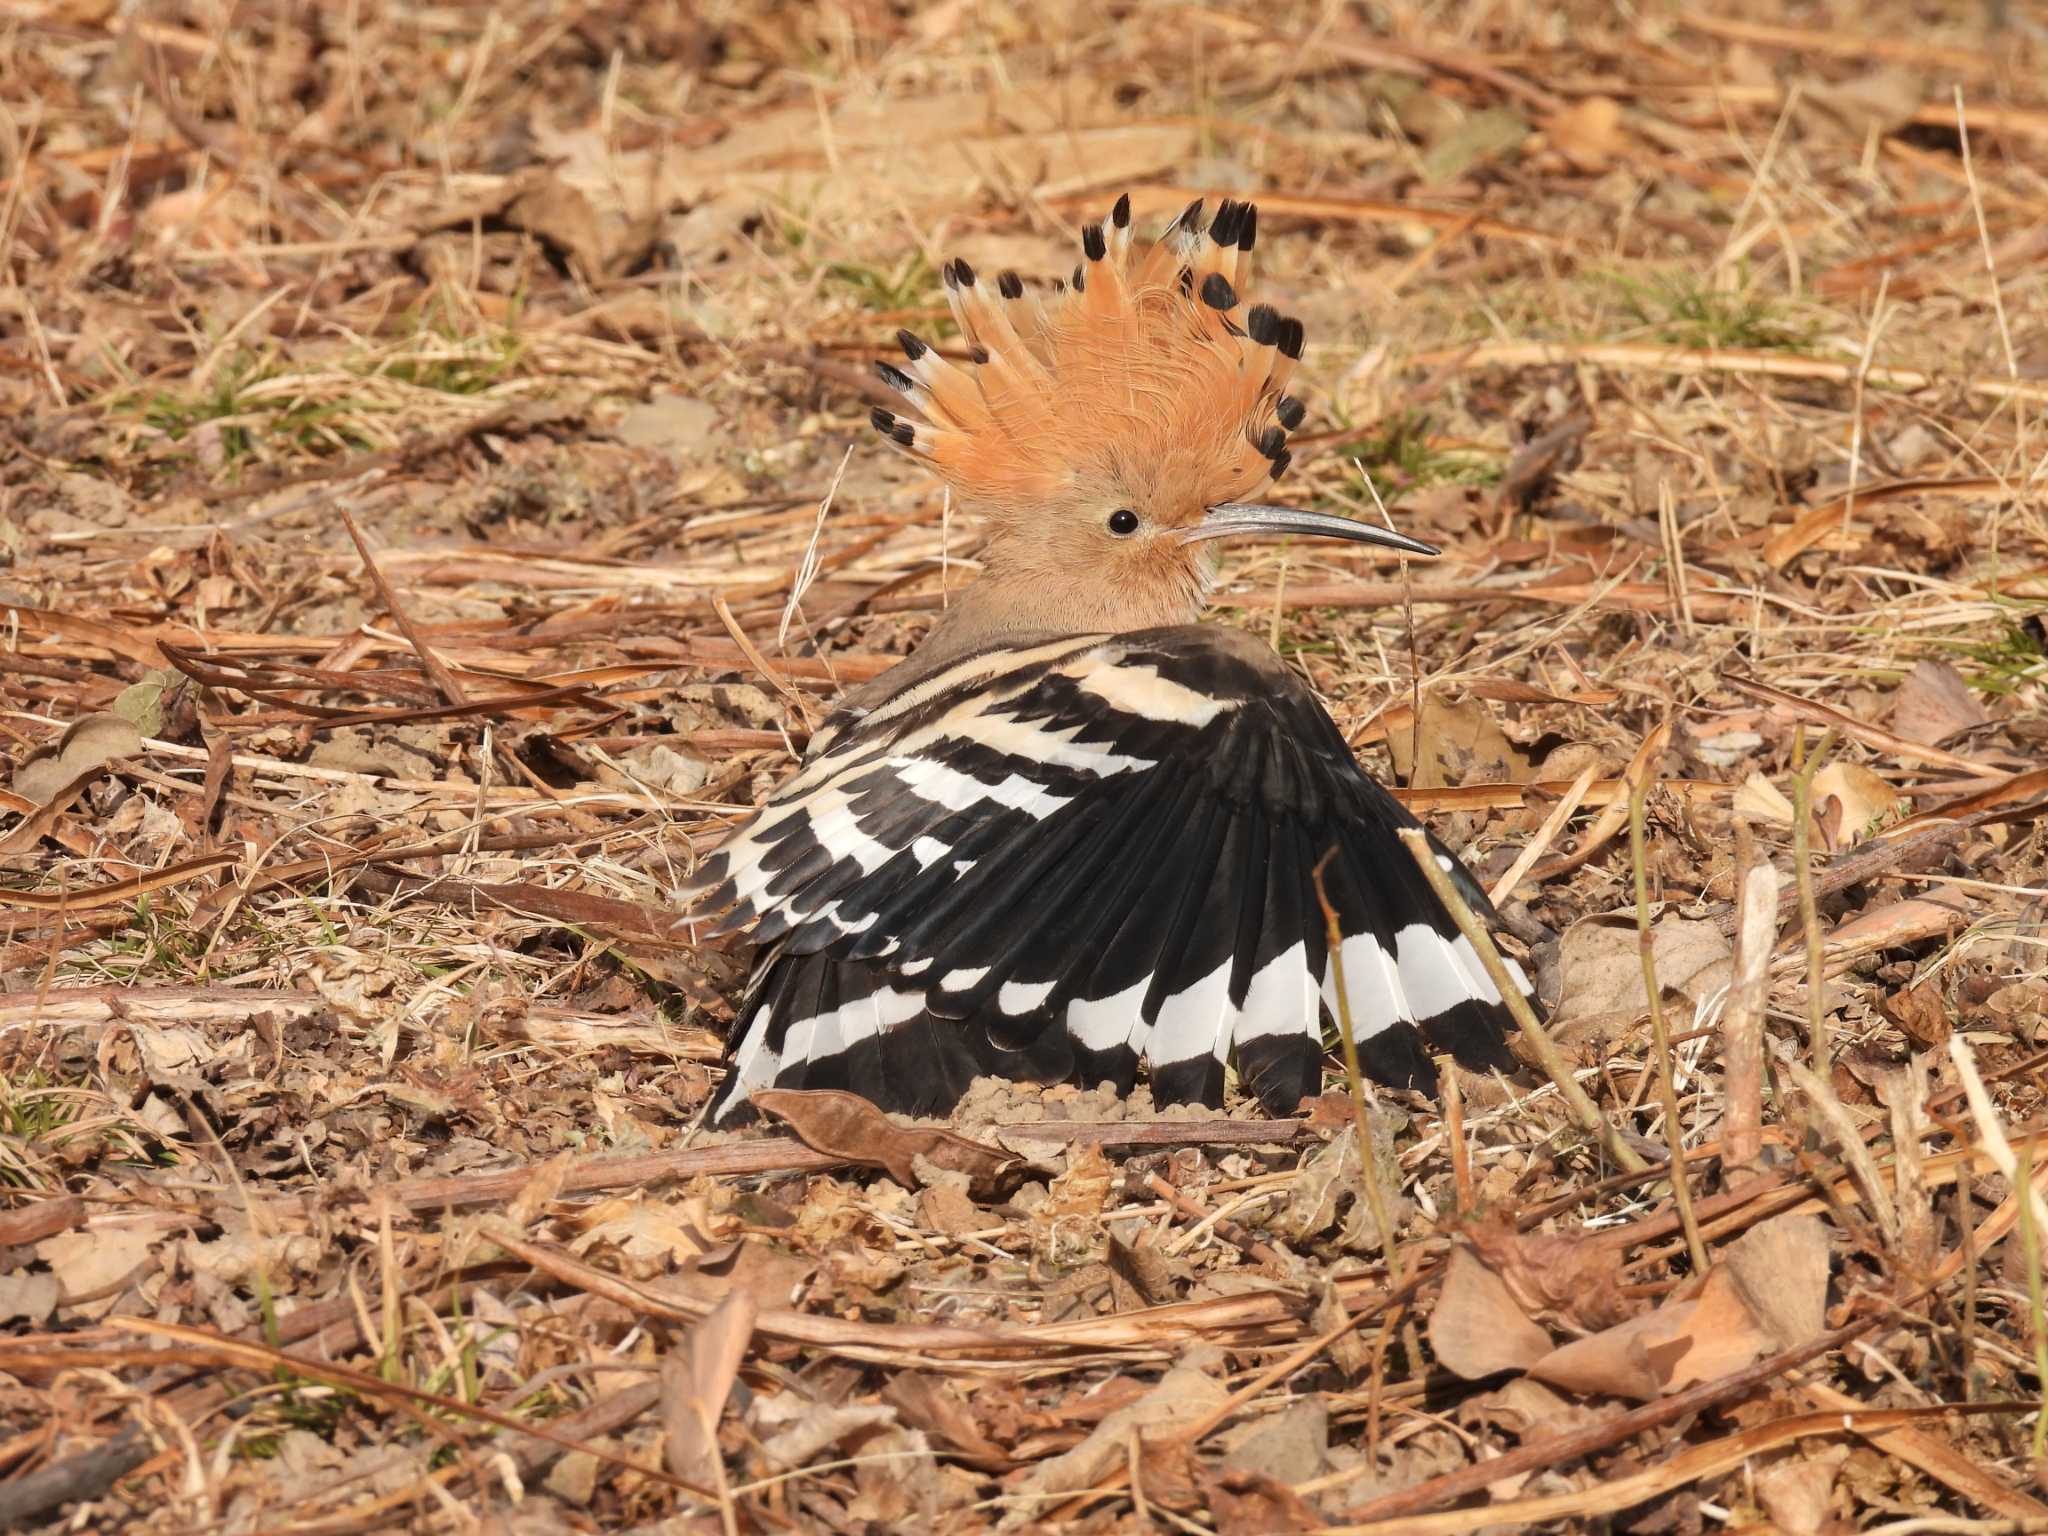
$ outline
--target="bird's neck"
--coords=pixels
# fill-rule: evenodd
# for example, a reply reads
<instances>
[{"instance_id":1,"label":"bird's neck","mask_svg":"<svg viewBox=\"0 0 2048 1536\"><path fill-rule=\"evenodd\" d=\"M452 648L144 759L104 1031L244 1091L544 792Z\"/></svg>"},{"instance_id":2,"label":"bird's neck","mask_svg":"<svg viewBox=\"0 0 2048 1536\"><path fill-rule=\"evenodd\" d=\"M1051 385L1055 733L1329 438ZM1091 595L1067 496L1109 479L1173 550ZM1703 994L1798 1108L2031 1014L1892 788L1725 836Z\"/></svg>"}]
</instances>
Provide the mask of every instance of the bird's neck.
<instances>
[{"instance_id":1,"label":"bird's neck","mask_svg":"<svg viewBox=\"0 0 2048 1536\"><path fill-rule=\"evenodd\" d=\"M952 654L1021 637L1093 632L1120 633L1193 622L1199 618L1208 592L1207 566L1193 563L1159 573L1158 579L1141 582L1113 579L1110 572L1077 567L1073 562L1054 564L1034 548L1007 548L998 542L987 550L982 574L965 589L952 595L948 608L920 648L920 653L938 648Z\"/></svg>"},{"instance_id":2,"label":"bird's neck","mask_svg":"<svg viewBox=\"0 0 2048 1536\"><path fill-rule=\"evenodd\" d=\"M996 545L985 553L982 574L968 586L952 593L946 609L920 645L903 662L846 695L841 704L860 712L940 671L965 654L991 647L1021 647L1076 634L1129 632L1195 622L1199 618L1207 592L1207 566L1193 568L1180 580L1140 586L1047 571L1028 551L1019 556Z\"/></svg>"}]
</instances>

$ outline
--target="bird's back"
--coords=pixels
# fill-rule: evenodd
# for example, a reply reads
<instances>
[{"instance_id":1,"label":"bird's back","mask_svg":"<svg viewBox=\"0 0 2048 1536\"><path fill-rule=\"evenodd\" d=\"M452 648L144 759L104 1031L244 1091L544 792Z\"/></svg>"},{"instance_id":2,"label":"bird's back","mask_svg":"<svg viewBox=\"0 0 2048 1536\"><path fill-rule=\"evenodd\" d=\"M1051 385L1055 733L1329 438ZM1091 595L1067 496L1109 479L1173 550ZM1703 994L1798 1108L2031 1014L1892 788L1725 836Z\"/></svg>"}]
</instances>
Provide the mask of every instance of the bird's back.
<instances>
[{"instance_id":1,"label":"bird's back","mask_svg":"<svg viewBox=\"0 0 2048 1536\"><path fill-rule=\"evenodd\" d=\"M1155 1101L1221 1103L1228 1063L1274 1113L1289 1113L1319 1082L1325 1020L1337 997L1312 873L1320 863L1344 941L1341 962L1351 1014L1368 1066L1380 1080L1417 1085L1434 1077L1428 1057L1447 1050L1471 1067L1506 1066L1507 1010L1396 837L1413 820L1363 772L1311 690L1263 643L1220 625L1183 625L1119 635L1051 637L968 652L937 671L918 670L828 723L802 769L707 861L699 883L728 931L751 923L764 948L742 1017L721 1114L761 1086L850 1088L893 1110L944 1112L976 1074L1131 1085L1148 1058Z\"/></svg>"}]
</instances>

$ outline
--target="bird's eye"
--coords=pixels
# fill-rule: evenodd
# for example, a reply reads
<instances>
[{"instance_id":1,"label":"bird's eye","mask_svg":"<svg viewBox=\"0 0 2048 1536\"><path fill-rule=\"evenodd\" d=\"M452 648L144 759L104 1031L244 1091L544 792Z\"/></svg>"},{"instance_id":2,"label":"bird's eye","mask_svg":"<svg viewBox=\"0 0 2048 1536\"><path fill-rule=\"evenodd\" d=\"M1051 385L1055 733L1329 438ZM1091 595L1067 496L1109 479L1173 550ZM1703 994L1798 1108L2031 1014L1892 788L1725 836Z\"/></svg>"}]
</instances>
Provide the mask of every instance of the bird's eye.
<instances>
[{"instance_id":1,"label":"bird's eye","mask_svg":"<svg viewBox=\"0 0 2048 1536\"><path fill-rule=\"evenodd\" d=\"M1113 510L1107 521L1107 527L1112 534L1118 537L1127 537L1137 531L1139 524L1139 518L1135 512L1128 508Z\"/></svg>"}]
</instances>

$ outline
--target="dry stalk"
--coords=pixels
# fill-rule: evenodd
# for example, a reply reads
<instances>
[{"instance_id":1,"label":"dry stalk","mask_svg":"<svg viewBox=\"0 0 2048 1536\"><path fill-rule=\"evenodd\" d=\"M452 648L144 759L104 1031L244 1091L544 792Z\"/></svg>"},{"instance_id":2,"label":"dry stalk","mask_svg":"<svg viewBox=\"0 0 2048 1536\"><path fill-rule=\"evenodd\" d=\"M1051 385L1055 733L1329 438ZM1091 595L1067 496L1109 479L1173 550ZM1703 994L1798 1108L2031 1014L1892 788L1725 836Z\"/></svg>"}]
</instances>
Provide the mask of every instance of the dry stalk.
<instances>
[{"instance_id":1,"label":"dry stalk","mask_svg":"<svg viewBox=\"0 0 2048 1536\"><path fill-rule=\"evenodd\" d=\"M1614 1163L1631 1172L1645 1172L1650 1164L1626 1142L1617 1128L1604 1118L1577 1081L1568 1062L1507 971L1490 934L1437 863L1426 836L1418 829L1401 829L1400 837L1429 885L1475 951L1547 1076L1559 1091L1575 1121L1598 1142Z\"/></svg>"},{"instance_id":2,"label":"dry stalk","mask_svg":"<svg viewBox=\"0 0 2048 1536\"><path fill-rule=\"evenodd\" d=\"M1739 884L1738 921L1731 976L1722 1017L1723 1111L1722 1178L1725 1186L1737 1171L1750 1168L1761 1155L1764 1063L1764 1017L1769 985L1769 959L1775 947L1779 876L1769 860L1756 857L1753 832L1746 820L1736 822L1736 867Z\"/></svg>"},{"instance_id":3,"label":"dry stalk","mask_svg":"<svg viewBox=\"0 0 2048 1536\"><path fill-rule=\"evenodd\" d=\"M1377 1156L1351 1016L1342 963L1342 935L1337 914L1327 896L1323 873L1334 852L1323 857L1313 869L1314 886L1326 925L1328 956L1335 984L1339 1030L1354 1115L1354 1132L1359 1146L1363 1192L1371 1210L1387 1260L1390 1287L1398 1292L1406 1285L1399 1245L1377 1165ZM1368 1454L1377 1455L1385 1338L1393 1332L1397 1319L1390 1316L1388 1327L1382 1330L1381 1347L1375 1349L1368 1412ZM1422 1358L1412 1339L1407 1340L1410 1374L1418 1374Z\"/></svg>"},{"instance_id":4,"label":"dry stalk","mask_svg":"<svg viewBox=\"0 0 2048 1536\"><path fill-rule=\"evenodd\" d=\"M1826 1030L1825 996L1824 938L1820 930L1811 862L1812 783L1815 773L1832 748L1837 735L1831 726L1810 755L1804 755L1804 726L1794 736L1794 870L1806 948L1808 990L1807 1007L1812 1069L1824 1082L1829 1074L1831 1052Z\"/></svg>"},{"instance_id":5,"label":"dry stalk","mask_svg":"<svg viewBox=\"0 0 2048 1536\"><path fill-rule=\"evenodd\" d=\"M1670 1040L1656 970L1650 913L1645 836L1645 817L1648 775L1636 780L1629 802L1631 858L1635 888L1640 955L1649 1010L1672 1178L1672 1189L1694 1271L1703 1274L1708 1266L1708 1255L1694 1211L1689 1178L1686 1171L1684 1135L1674 1077Z\"/></svg>"}]
</instances>

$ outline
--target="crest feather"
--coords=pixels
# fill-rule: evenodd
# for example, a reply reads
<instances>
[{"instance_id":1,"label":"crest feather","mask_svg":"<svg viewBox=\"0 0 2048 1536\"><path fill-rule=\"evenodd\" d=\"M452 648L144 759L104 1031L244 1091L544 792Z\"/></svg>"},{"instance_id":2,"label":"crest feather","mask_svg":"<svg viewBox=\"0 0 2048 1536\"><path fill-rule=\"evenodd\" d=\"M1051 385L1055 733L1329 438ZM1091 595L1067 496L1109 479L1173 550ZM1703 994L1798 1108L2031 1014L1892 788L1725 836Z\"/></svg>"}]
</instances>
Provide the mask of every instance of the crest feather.
<instances>
[{"instance_id":1,"label":"crest feather","mask_svg":"<svg viewBox=\"0 0 2048 1536\"><path fill-rule=\"evenodd\" d=\"M997 521L1024 521L1041 505L1092 474L1174 478L1206 506L1243 498L1287 465L1286 436L1301 419L1301 404L1285 394L1304 341L1301 324L1248 297L1257 209L1225 198L1207 220L1199 198L1178 216L1155 243L1134 249L1128 196L1105 219L1085 227L1074 279L1044 300L1011 272L990 280L956 259L942 271L948 302L970 352L968 365L949 362L915 336L900 334L908 365L877 367L926 420L876 412L882 434L938 474L964 504Z\"/></svg>"}]
</instances>

